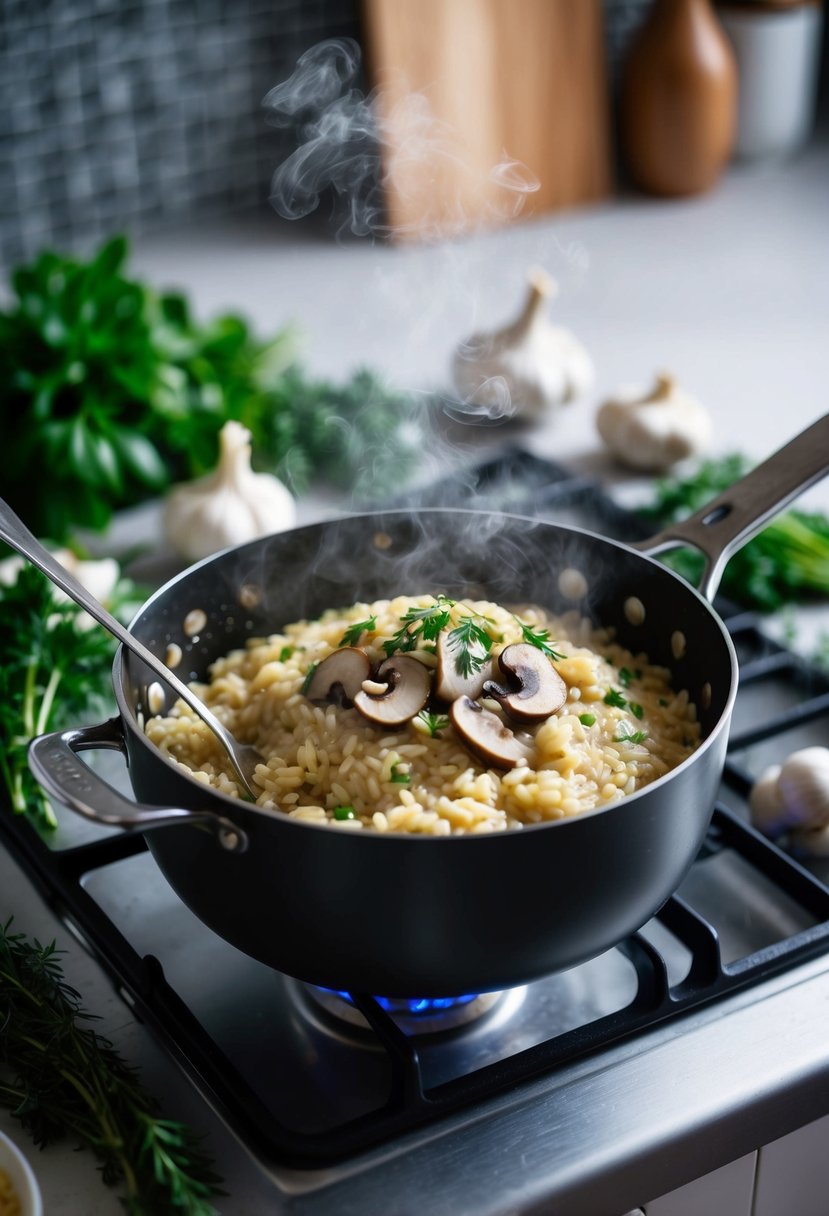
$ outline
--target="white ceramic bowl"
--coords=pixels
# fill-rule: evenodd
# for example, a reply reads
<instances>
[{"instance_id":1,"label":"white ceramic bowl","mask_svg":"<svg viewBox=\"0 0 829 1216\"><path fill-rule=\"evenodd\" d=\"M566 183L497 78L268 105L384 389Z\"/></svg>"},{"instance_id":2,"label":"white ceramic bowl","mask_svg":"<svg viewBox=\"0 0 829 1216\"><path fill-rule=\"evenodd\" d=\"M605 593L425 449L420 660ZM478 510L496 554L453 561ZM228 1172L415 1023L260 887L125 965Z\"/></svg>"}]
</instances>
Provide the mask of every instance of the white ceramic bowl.
<instances>
[{"instance_id":1,"label":"white ceramic bowl","mask_svg":"<svg viewBox=\"0 0 829 1216\"><path fill-rule=\"evenodd\" d=\"M8 1136L0 1132L0 1166L8 1175L19 1199L21 1216L43 1216L43 1207L40 1191L32 1169L20 1150Z\"/></svg>"}]
</instances>

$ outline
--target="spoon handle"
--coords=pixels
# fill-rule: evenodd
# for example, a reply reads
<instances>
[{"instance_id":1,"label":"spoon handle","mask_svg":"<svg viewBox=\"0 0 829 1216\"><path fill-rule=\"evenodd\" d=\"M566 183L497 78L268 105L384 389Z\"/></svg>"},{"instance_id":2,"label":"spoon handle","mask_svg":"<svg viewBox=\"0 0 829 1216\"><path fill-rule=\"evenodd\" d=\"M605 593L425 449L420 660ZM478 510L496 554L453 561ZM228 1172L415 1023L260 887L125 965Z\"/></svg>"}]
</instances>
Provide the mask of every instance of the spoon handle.
<instances>
[{"instance_id":1,"label":"spoon handle","mask_svg":"<svg viewBox=\"0 0 829 1216\"><path fill-rule=\"evenodd\" d=\"M148 667L206 723L223 744L233 758L232 740L225 728L190 688L106 609L36 538L4 500L0 499L0 537L35 566Z\"/></svg>"}]
</instances>

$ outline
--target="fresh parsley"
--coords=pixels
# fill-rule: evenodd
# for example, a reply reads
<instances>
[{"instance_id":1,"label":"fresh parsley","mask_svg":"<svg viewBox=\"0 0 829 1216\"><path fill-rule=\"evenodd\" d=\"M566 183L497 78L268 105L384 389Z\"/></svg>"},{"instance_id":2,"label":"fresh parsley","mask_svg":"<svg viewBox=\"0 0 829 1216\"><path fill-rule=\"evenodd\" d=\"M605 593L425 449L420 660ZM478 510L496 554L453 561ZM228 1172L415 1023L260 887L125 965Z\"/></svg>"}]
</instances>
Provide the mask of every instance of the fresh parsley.
<instances>
[{"instance_id":1,"label":"fresh parsley","mask_svg":"<svg viewBox=\"0 0 829 1216\"><path fill-rule=\"evenodd\" d=\"M618 674L619 681L625 689L629 688L630 684L634 677L634 673L630 669L624 666L619 669Z\"/></svg>"},{"instance_id":2,"label":"fresh parsley","mask_svg":"<svg viewBox=\"0 0 829 1216\"><path fill-rule=\"evenodd\" d=\"M109 634L96 626L89 628L86 616L73 602L60 598L52 585L41 573L25 563L12 583L0 587L0 778L13 811L27 816L40 829L50 830L58 826L51 806L29 770L27 759L28 743L37 735L77 720L108 701L110 689L110 668L116 644ZM130 600L128 584L122 583L115 596L125 603Z\"/></svg>"},{"instance_id":3,"label":"fresh parsley","mask_svg":"<svg viewBox=\"0 0 829 1216\"><path fill-rule=\"evenodd\" d=\"M392 784L408 785L411 780L410 774L406 771L401 771L399 762L392 765L390 779Z\"/></svg>"},{"instance_id":4,"label":"fresh parsley","mask_svg":"<svg viewBox=\"0 0 829 1216\"><path fill-rule=\"evenodd\" d=\"M484 624L478 622L483 619L472 615L463 616L459 624L448 632L448 648L453 652L456 671L464 678L480 670L487 658L492 645L492 640Z\"/></svg>"},{"instance_id":5,"label":"fresh parsley","mask_svg":"<svg viewBox=\"0 0 829 1216\"><path fill-rule=\"evenodd\" d=\"M100 1163L104 1183L124 1189L123 1205L130 1216L144 1216L151 1212L180 1212L184 1216L217 1216L210 1198L221 1195L220 1181L190 1128L159 1115L154 1101L144 1090L134 1069L123 1060L111 1043L89 1025L93 1017L82 1008L80 994L65 981L54 942L46 946L11 931L11 921L0 927L0 1057L4 1065L0 1086L0 1104L12 1112L40 1147L48 1145L69 1133L85 1148L92 1151Z\"/></svg>"},{"instance_id":6,"label":"fresh parsley","mask_svg":"<svg viewBox=\"0 0 829 1216\"><path fill-rule=\"evenodd\" d=\"M622 733L621 732L614 738L614 742L621 743L627 743L637 745L642 744L647 738L649 734L645 731L637 731L630 733Z\"/></svg>"},{"instance_id":7,"label":"fresh parsley","mask_svg":"<svg viewBox=\"0 0 829 1216\"><path fill-rule=\"evenodd\" d=\"M319 665L318 660L310 664L300 688L300 694L306 696L310 687L315 672Z\"/></svg>"},{"instance_id":8,"label":"fresh parsley","mask_svg":"<svg viewBox=\"0 0 829 1216\"><path fill-rule=\"evenodd\" d=\"M433 713L427 710L422 710L416 717L424 723L428 730L431 737L440 737L442 731L448 728L451 719L446 715Z\"/></svg>"},{"instance_id":9,"label":"fresh parsley","mask_svg":"<svg viewBox=\"0 0 829 1216\"><path fill-rule=\"evenodd\" d=\"M5 498L36 535L61 541L77 526L104 528L115 510L157 495L171 483L202 474L216 465L220 427L233 418L251 430L256 467L278 473L298 494L316 477L350 490L362 501L386 494L404 483L418 461L418 404L410 397L391 392L371 371L360 370L342 385L312 379L297 362L298 339L291 327L259 338L243 318L226 314L208 322L198 321L184 295L158 292L127 274L128 241L119 235L86 260L47 252L12 273L8 304L0 309L0 432L0 483ZM32 474L32 469L48 471L48 483Z\"/></svg>"},{"instance_id":10,"label":"fresh parsley","mask_svg":"<svg viewBox=\"0 0 829 1216\"><path fill-rule=\"evenodd\" d=\"M414 650L423 642L433 642L450 621L451 610L456 602L439 594L434 603L423 608L411 608L400 618L401 626L392 637L383 643L383 648L388 656L398 652L406 652Z\"/></svg>"},{"instance_id":11,"label":"fresh parsley","mask_svg":"<svg viewBox=\"0 0 829 1216\"><path fill-rule=\"evenodd\" d=\"M513 617L521 628L523 642L535 647L552 660L562 660L565 656L554 649L550 642L549 630L545 628L535 629L517 616Z\"/></svg>"},{"instance_id":12,"label":"fresh parsley","mask_svg":"<svg viewBox=\"0 0 829 1216\"><path fill-rule=\"evenodd\" d=\"M612 707L623 708L627 705L627 701L620 691L615 689L610 689L603 698L604 704Z\"/></svg>"},{"instance_id":13,"label":"fresh parsley","mask_svg":"<svg viewBox=\"0 0 829 1216\"><path fill-rule=\"evenodd\" d=\"M642 719L644 715L644 708L640 703L629 702L628 709L629 707L631 713L638 719Z\"/></svg>"},{"instance_id":14,"label":"fresh parsley","mask_svg":"<svg viewBox=\"0 0 829 1216\"><path fill-rule=\"evenodd\" d=\"M741 604L764 611L775 611L785 604L829 593L829 517L822 513L791 510L780 515L730 558L722 582L723 591ZM749 462L740 454L702 462L690 477L680 480L667 480L658 484L653 500L644 513L649 520L661 526L684 519L731 486L749 470ZM703 563L701 554L681 548L666 555L664 561L693 583L698 583Z\"/></svg>"},{"instance_id":15,"label":"fresh parsley","mask_svg":"<svg viewBox=\"0 0 829 1216\"><path fill-rule=\"evenodd\" d=\"M376 616L374 615L365 620L357 622L349 627L344 633L338 645L338 648L353 646L357 646L363 634L368 632L372 632L376 630Z\"/></svg>"}]
</instances>

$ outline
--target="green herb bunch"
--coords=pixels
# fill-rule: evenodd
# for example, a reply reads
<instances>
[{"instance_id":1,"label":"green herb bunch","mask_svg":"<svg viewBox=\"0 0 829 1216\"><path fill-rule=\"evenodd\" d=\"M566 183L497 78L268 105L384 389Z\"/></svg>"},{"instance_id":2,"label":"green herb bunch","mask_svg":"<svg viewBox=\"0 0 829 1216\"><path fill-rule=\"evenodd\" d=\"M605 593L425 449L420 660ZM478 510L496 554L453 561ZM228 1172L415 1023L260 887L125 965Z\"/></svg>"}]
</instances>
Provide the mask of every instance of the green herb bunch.
<instances>
[{"instance_id":1,"label":"green herb bunch","mask_svg":"<svg viewBox=\"0 0 829 1216\"><path fill-rule=\"evenodd\" d=\"M117 236L86 261L47 252L11 275L12 301L0 314L0 373L2 377L0 473L3 495L37 535L63 541L77 526L104 528L115 510L151 497L175 482L195 477L215 465L220 427L231 418L242 422L252 433L255 464L284 478L299 492L314 478L324 478L367 499L399 486L414 465L417 449L411 430L412 403L390 393L374 375L362 370L342 386L311 380L296 363L297 339L290 327L260 340L241 317L225 315L205 324L196 320L184 295L158 293L126 275L127 242Z\"/></svg>"},{"instance_id":2,"label":"green herb bunch","mask_svg":"<svg viewBox=\"0 0 829 1216\"><path fill-rule=\"evenodd\" d=\"M58 728L95 708L96 701L102 703L109 688L110 669L116 642L99 627L86 628L85 616L75 604L60 597L50 582L37 570L25 564L11 585L0 586L0 777L13 811L26 815L42 830L57 826L53 810L28 768L27 749L31 739L47 730ZM131 586L123 581L116 593L126 599Z\"/></svg>"},{"instance_id":3,"label":"green herb bunch","mask_svg":"<svg viewBox=\"0 0 829 1216\"><path fill-rule=\"evenodd\" d=\"M791 510L776 518L729 560L722 582L722 591L739 602L762 611L775 611L787 603L799 601L810 596L829 594L829 518L822 514ZM684 519L732 485L749 470L748 462L739 454L703 462L695 473L685 480L659 482L653 501L644 514L661 525ZM702 574L703 558L694 551L681 549L666 555L664 561L696 585Z\"/></svg>"},{"instance_id":4,"label":"green herb bunch","mask_svg":"<svg viewBox=\"0 0 829 1216\"><path fill-rule=\"evenodd\" d=\"M11 922L0 928L0 1102L9 1109L42 1147L70 1133L97 1156L105 1184L124 1188L123 1205L130 1216L157 1216L160 1212L185 1216L216 1216L210 1198L221 1194L219 1180L190 1130L182 1124L158 1116L156 1104L143 1088L136 1072L121 1058L110 1042L88 1025L94 1018L82 1009L80 995L65 981L54 943L44 946L10 930Z\"/></svg>"}]
</instances>

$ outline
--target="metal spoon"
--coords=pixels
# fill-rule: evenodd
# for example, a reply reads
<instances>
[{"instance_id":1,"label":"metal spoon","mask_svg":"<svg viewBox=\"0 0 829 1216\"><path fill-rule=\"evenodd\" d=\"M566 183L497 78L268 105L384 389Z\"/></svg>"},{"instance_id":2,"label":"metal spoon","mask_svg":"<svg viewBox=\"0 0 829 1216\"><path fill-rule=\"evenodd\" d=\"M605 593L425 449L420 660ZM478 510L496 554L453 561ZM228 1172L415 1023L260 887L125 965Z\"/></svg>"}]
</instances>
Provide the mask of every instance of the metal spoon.
<instances>
[{"instance_id":1,"label":"metal spoon","mask_svg":"<svg viewBox=\"0 0 829 1216\"><path fill-rule=\"evenodd\" d=\"M236 774L246 791L255 800L257 793L252 783L256 765L262 763L262 756L253 746L240 743L189 688L156 656L134 636L52 556L4 501L0 498L0 537L35 566L146 665L194 711L215 735L226 751Z\"/></svg>"}]
</instances>

